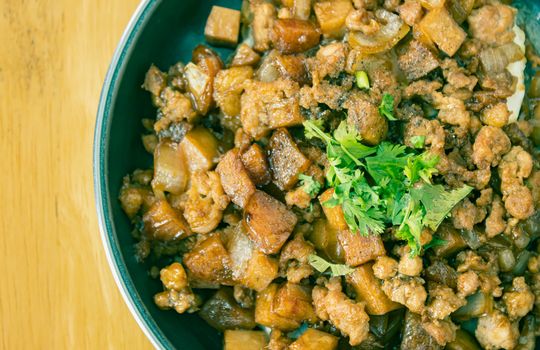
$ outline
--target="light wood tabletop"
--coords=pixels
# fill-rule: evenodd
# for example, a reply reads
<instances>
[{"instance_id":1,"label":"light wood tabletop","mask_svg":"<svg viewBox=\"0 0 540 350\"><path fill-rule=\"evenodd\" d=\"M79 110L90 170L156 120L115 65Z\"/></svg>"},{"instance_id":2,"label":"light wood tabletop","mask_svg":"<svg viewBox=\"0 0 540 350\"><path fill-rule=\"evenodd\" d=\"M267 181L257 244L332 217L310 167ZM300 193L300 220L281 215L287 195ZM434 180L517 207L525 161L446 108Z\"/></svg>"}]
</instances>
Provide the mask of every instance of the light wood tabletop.
<instances>
[{"instance_id":1,"label":"light wood tabletop","mask_svg":"<svg viewBox=\"0 0 540 350\"><path fill-rule=\"evenodd\" d=\"M101 243L94 202L92 172L92 146L95 118L100 90L111 57L122 32L138 4L138 0L0 0L0 146L4 166L0 173L0 349L149 349L151 345L137 325L123 301L110 272Z\"/></svg>"}]
</instances>

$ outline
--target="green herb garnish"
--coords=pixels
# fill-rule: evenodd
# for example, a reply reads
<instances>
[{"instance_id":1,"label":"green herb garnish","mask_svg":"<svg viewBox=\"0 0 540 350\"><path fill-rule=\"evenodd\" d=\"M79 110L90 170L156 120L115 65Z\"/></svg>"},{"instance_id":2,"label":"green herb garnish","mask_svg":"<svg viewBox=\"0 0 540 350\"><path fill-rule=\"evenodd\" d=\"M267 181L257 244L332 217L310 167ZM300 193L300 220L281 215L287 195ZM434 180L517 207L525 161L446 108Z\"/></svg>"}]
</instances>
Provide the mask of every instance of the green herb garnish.
<instances>
[{"instance_id":1,"label":"green herb garnish","mask_svg":"<svg viewBox=\"0 0 540 350\"><path fill-rule=\"evenodd\" d=\"M421 251L420 236L423 228L428 227L434 231L449 214L453 207L469 194L472 189L469 185L448 192L442 185L432 185L432 178L437 172L436 166L440 158L427 152L419 153L408 150L405 146L384 142L374 148L361 144L361 139L355 129L343 121L331 135L311 121L306 121L304 125L306 138L318 138L326 143L326 151L329 164L326 175L327 187L335 189L332 198L322 204L328 207L341 206L350 231L364 235L373 234L381 234L388 226L396 226L395 234L397 238L407 241L411 249L411 254L416 255Z\"/></svg>"},{"instance_id":2,"label":"green herb garnish","mask_svg":"<svg viewBox=\"0 0 540 350\"><path fill-rule=\"evenodd\" d=\"M321 189L321 184L320 186L319 182L315 181L312 176L305 175L300 173L299 177L301 188L312 198L316 197L318 193L319 193Z\"/></svg>"},{"instance_id":3,"label":"green herb garnish","mask_svg":"<svg viewBox=\"0 0 540 350\"><path fill-rule=\"evenodd\" d=\"M356 81L356 85L361 89L369 89L370 87L369 79L367 73L364 71L357 71L355 74Z\"/></svg>"},{"instance_id":4,"label":"green herb garnish","mask_svg":"<svg viewBox=\"0 0 540 350\"><path fill-rule=\"evenodd\" d=\"M329 262L317 255L312 254L308 256L308 261L313 268L319 272L323 273L330 269L332 276L341 276L346 275L354 271L354 269L346 265L340 264L334 264Z\"/></svg>"},{"instance_id":5,"label":"green herb garnish","mask_svg":"<svg viewBox=\"0 0 540 350\"><path fill-rule=\"evenodd\" d=\"M394 99L392 95L387 93L385 93L382 98L381 105L380 103L379 110L379 114L382 116L386 117L389 121L394 121L398 120L394 117L393 113L394 111Z\"/></svg>"},{"instance_id":6,"label":"green herb garnish","mask_svg":"<svg viewBox=\"0 0 540 350\"><path fill-rule=\"evenodd\" d=\"M431 241L423 246L423 249L426 250L428 249L446 245L447 243L447 241L436 235L434 235Z\"/></svg>"},{"instance_id":7,"label":"green herb garnish","mask_svg":"<svg viewBox=\"0 0 540 350\"><path fill-rule=\"evenodd\" d=\"M425 141L426 137L422 135L418 135L420 136L412 136L410 139L410 141L414 148L423 148L425 144Z\"/></svg>"}]
</instances>

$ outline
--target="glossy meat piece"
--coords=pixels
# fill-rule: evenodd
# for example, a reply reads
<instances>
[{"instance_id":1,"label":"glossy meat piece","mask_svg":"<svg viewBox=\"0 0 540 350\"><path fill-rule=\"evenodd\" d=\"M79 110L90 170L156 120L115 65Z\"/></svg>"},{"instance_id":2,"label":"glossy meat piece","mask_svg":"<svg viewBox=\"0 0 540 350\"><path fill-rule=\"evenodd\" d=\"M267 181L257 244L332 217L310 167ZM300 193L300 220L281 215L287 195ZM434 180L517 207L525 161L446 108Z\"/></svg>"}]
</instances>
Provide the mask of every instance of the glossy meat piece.
<instances>
[{"instance_id":1,"label":"glossy meat piece","mask_svg":"<svg viewBox=\"0 0 540 350\"><path fill-rule=\"evenodd\" d=\"M258 293L257 296L255 310L255 322L261 325L285 331L290 331L299 327L300 323L287 317L283 317L276 313L273 308L275 298L279 287L277 284L273 283L264 290Z\"/></svg>"},{"instance_id":2,"label":"glossy meat piece","mask_svg":"<svg viewBox=\"0 0 540 350\"><path fill-rule=\"evenodd\" d=\"M309 21L296 19L279 19L274 22L273 30L271 36L274 47L284 54L299 53L307 50L317 45L320 39L320 34L316 26Z\"/></svg>"},{"instance_id":3,"label":"glossy meat piece","mask_svg":"<svg viewBox=\"0 0 540 350\"><path fill-rule=\"evenodd\" d=\"M255 191L255 186L243 164L240 155L240 151L237 149L232 149L225 154L217 166L216 171L220 176L222 185L225 192L229 197L233 203L243 208L251 196Z\"/></svg>"},{"instance_id":4,"label":"glossy meat piece","mask_svg":"<svg viewBox=\"0 0 540 350\"><path fill-rule=\"evenodd\" d=\"M241 158L245 168L249 175L252 181L258 186L269 184L271 177L268 161L266 155L261 147L257 144L252 144L246 151L242 153Z\"/></svg>"},{"instance_id":5,"label":"glossy meat piece","mask_svg":"<svg viewBox=\"0 0 540 350\"><path fill-rule=\"evenodd\" d=\"M151 238L163 241L177 240L185 238L193 234L189 227L180 214L174 209L170 205L166 200L163 199L157 200L143 216L144 232Z\"/></svg>"},{"instance_id":6,"label":"glossy meat piece","mask_svg":"<svg viewBox=\"0 0 540 350\"><path fill-rule=\"evenodd\" d=\"M337 236L340 243L343 248L347 265L352 266L357 266L375 259L379 256L385 255L386 251L380 236L374 235L364 236L358 233L353 233L348 230L339 231Z\"/></svg>"},{"instance_id":7,"label":"glossy meat piece","mask_svg":"<svg viewBox=\"0 0 540 350\"><path fill-rule=\"evenodd\" d=\"M420 22L419 25L422 31L430 37L432 41L436 43L438 47L448 55L453 56L461 46L467 35L463 29L456 23L444 6L436 9L429 11Z\"/></svg>"},{"instance_id":8,"label":"glossy meat piece","mask_svg":"<svg viewBox=\"0 0 540 350\"><path fill-rule=\"evenodd\" d=\"M317 317L313 308L311 293L311 288L303 286L295 283L287 282L278 289L273 301L272 310L280 316L299 322L306 321L313 323L317 321Z\"/></svg>"},{"instance_id":9,"label":"glossy meat piece","mask_svg":"<svg viewBox=\"0 0 540 350\"><path fill-rule=\"evenodd\" d=\"M430 72L439 67L439 61L436 54L431 51L428 47L417 40L412 40L407 46L404 53L399 56L398 63L400 69L404 71L406 76L410 80L416 80L426 75Z\"/></svg>"}]
</instances>

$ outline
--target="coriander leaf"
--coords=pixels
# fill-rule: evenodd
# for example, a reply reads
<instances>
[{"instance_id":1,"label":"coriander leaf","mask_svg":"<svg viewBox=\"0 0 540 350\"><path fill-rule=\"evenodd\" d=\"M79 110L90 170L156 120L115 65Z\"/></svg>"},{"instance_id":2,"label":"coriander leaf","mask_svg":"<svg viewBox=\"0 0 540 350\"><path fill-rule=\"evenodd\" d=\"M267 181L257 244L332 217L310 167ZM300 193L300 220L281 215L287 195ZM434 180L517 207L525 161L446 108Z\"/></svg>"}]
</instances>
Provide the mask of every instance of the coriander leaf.
<instances>
[{"instance_id":1,"label":"coriander leaf","mask_svg":"<svg viewBox=\"0 0 540 350\"><path fill-rule=\"evenodd\" d=\"M427 138L423 135L416 135L418 136L413 136L410 138L410 142L413 146L415 148L423 148L425 144L425 139Z\"/></svg>"},{"instance_id":2,"label":"coriander leaf","mask_svg":"<svg viewBox=\"0 0 540 350\"><path fill-rule=\"evenodd\" d=\"M356 232L364 236L371 234L383 234L385 226L383 220L385 214L375 207L364 209L352 200L347 198L342 204L342 208L345 220L352 232Z\"/></svg>"},{"instance_id":3,"label":"coriander leaf","mask_svg":"<svg viewBox=\"0 0 540 350\"><path fill-rule=\"evenodd\" d=\"M320 186L319 182L315 181L312 176L308 176L300 173L299 177L301 188L312 198L313 198L319 193L321 189L321 184Z\"/></svg>"},{"instance_id":4,"label":"coriander leaf","mask_svg":"<svg viewBox=\"0 0 540 350\"><path fill-rule=\"evenodd\" d=\"M410 157L407 159L407 164L404 170L404 174L408 179L410 184L413 185L421 179L427 183L431 183L431 179L433 175L439 171L435 168L439 161L439 157L426 152L419 155Z\"/></svg>"},{"instance_id":5,"label":"coriander leaf","mask_svg":"<svg viewBox=\"0 0 540 350\"><path fill-rule=\"evenodd\" d=\"M339 144L344 148L356 159L363 158L376 152L375 148L364 145L360 142L361 138L354 126L350 125L343 120L338 127L334 132L334 137Z\"/></svg>"},{"instance_id":6,"label":"coriander leaf","mask_svg":"<svg viewBox=\"0 0 540 350\"><path fill-rule=\"evenodd\" d=\"M442 222L449 214L456 204L457 204L471 192L473 188L469 186L465 185L461 188L450 191L446 191L442 185L433 185L425 183L418 187L411 189L411 195L412 197L421 201L425 209L426 213L423 220L424 225L435 231Z\"/></svg>"},{"instance_id":7,"label":"coriander leaf","mask_svg":"<svg viewBox=\"0 0 540 350\"><path fill-rule=\"evenodd\" d=\"M358 71L355 73L356 83L359 89L369 89L370 87L369 79L367 73L364 71Z\"/></svg>"},{"instance_id":8,"label":"coriander leaf","mask_svg":"<svg viewBox=\"0 0 540 350\"><path fill-rule=\"evenodd\" d=\"M446 245L449 242L445 240L436 235L434 235L431 241L423 246L423 249L426 250L432 248Z\"/></svg>"},{"instance_id":9,"label":"coriander leaf","mask_svg":"<svg viewBox=\"0 0 540 350\"><path fill-rule=\"evenodd\" d=\"M303 125L305 129L304 131L306 138L310 139L314 138L318 138L328 143L332 141L332 138L322 130L322 121L320 120L306 120L303 124Z\"/></svg>"},{"instance_id":10,"label":"coriander leaf","mask_svg":"<svg viewBox=\"0 0 540 350\"><path fill-rule=\"evenodd\" d=\"M308 261L313 268L319 272L323 273L329 269L330 269L332 276L341 276L346 275L354 271L354 269L346 265L340 264L334 264L327 261L321 257L314 254L308 255Z\"/></svg>"},{"instance_id":11,"label":"coriander leaf","mask_svg":"<svg viewBox=\"0 0 540 350\"><path fill-rule=\"evenodd\" d=\"M368 172L378 184L385 178L395 179L400 181L404 179L403 170L407 163L408 154L406 154L406 148L402 145L395 145L387 142L383 142L378 146L376 154L365 159Z\"/></svg>"},{"instance_id":12,"label":"coriander leaf","mask_svg":"<svg viewBox=\"0 0 540 350\"><path fill-rule=\"evenodd\" d=\"M386 117L389 121L394 121L398 120L394 117L393 113L394 111L394 99L392 95L387 93L385 93L382 98L381 105L380 103L379 110L379 114L382 116Z\"/></svg>"}]
</instances>

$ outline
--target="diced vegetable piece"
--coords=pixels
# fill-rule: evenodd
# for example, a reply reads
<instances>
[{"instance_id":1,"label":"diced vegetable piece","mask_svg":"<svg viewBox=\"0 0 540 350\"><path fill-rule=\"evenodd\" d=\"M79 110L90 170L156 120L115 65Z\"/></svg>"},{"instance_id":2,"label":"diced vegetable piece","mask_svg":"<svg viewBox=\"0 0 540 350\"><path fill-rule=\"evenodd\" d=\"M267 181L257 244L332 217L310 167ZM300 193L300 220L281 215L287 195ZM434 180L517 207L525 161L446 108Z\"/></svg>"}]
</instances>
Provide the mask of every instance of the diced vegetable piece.
<instances>
[{"instance_id":1,"label":"diced vegetable piece","mask_svg":"<svg viewBox=\"0 0 540 350\"><path fill-rule=\"evenodd\" d=\"M322 254L323 258L328 259L334 263L344 263L345 259L343 250L337 238L337 229L330 225L327 219L319 219L314 222L312 231L308 237L308 240L313 243L318 252Z\"/></svg>"},{"instance_id":2,"label":"diced vegetable piece","mask_svg":"<svg viewBox=\"0 0 540 350\"><path fill-rule=\"evenodd\" d=\"M475 0L447 0L445 4L448 10L456 22L460 24L464 22L472 11L475 4Z\"/></svg>"},{"instance_id":3,"label":"diced vegetable piece","mask_svg":"<svg viewBox=\"0 0 540 350\"><path fill-rule=\"evenodd\" d=\"M256 326L254 318L254 309L244 309L236 302L233 296L232 289L229 287L225 287L218 290L202 307L198 315L205 320L211 326L221 331L228 329L252 329Z\"/></svg>"},{"instance_id":4,"label":"diced vegetable piece","mask_svg":"<svg viewBox=\"0 0 540 350\"><path fill-rule=\"evenodd\" d=\"M278 315L273 309L274 300L278 291L278 285L274 283L261 292L257 294L255 310L255 322L261 325L285 331L291 331L299 327L300 323L294 320Z\"/></svg>"},{"instance_id":5,"label":"diced vegetable piece","mask_svg":"<svg viewBox=\"0 0 540 350\"><path fill-rule=\"evenodd\" d=\"M340 231L343 230L347 230L348 226L345 220L342 208L338 205L333 207L325 206L324 203L329 200L333 197L334 188L328 189L319 196L319 200L322 206L323 211L327 219L329 224L335 229Z\"/></svg>"},{"instance_id":6,"label":"diced vegetable piece","mask_svg":"<svg viewBox=\"0 0 540 350\"><path fill-rule=\"evenodd\" d=\"M372 54L384 52L389 50L397 44L400 40L404 38L409 31L409 28L398 15L382 9L379 9L374 13L378 20L385 23L376 33L367 35L359 31L353 31L349 33L348 41L352 48L358 49L364 54Z\"/></svg>"},{"instance_id":7,"label":"diced vegetable piece","mask_svg":"<svg viewBox=\"0 0 540 350\"><path fill-rule=\"evenodd\" d=\"M454 289L457 287L457 272L445 262L440 260L436 260L424 270L426 280L436 282L441 284L446 285Z\"/></svg>"},{"instance_id":8,"label":"diced vegetable piece","mask_svg":"<svg viewBox=\"0 0 540 350\"><path fill-rule=\"evenodd\" d=\"M231 65L232 67L241 66L253 66L257 64L260 60L260 55L251 48L251 47L244 43L241 43L238 47L236 52L232 60Z\"/></svg>"},{"instance_id":9,"label":"diced vegetable piece","mask_svg":"<svg viewBox=\"0 0 540 350\"><path fill-rule=\"evenodd\" d=\"M272 308L274 312L281 316L298 322L307 321L312 323L316 322L317 318L312 304L311 291L309 287L302 286L298 284L287 282L279 288L273 301L273 306Z\"/></svg>"},{"instance_id":10,"label":"diced vegetable piece","mask_svg":"<svg viewBox=\"0 0 540 350\"><path fill-rule=\"evenodd\" d=\"M217 53L213 50L206 46L202 45L197 45L192 53L192 62L195 64L206 74L213 80L214 78L221 69L223 69L223 63L221 59Z\"/></svg>"},{"instance_id":11,"label":"diced vegetable piece","mask_svg":"<svg viewBox=\"0 0 540 350\"><path fill-rule=\"evenodd\" d=\"M241 159L244 165L244 166L253 182L257 185L264 185L269 183L271 179L270 171L267 159L265 153L259 145L254 143L242 154Z\"/></svg>"},{"instance_id":12,"label":"diced vegetable piece","mask_svg":"<svg viewBox=\"0 0 540 350\"><path fill-rule=\"evenodd\" d=\"M218 106L226 116L239 116L241 108L240 103L240 98L244 88L245 81L251 78L253 74L253 68L249 66L244 66L240 67L232 67L228 69L220 71L216 76L214 83L214 97Z\"/></svg>"},{"instance_id":13,"label":"diced vegetable piece","mask_svg":"<svg viewBox=\"0 0 540 350\"><path fill-rule=\"evenodd\" d=\"M246 287L258 291L262 291L278 276L278 263L276 259L270 257L255 249L253 242L248 237L243 225L241 223L233 229L232 234L227 243L227 248L231 257L233 274L234 278L241 284Z\"/></svg>"},{"instance_id":14,"label":"diced vegetable piece","mask_svg":"<svg viewBox=\"0 0 540 350\"><path fill-rule=\"evenodd\" d=\"M208 111L213 101L212 98L212 78L198 66L190 62L185 66L185 74L188 90L191 94L193 103L195 108L201 115L205 115Z\"/></svg>"},{"instance_id":15,"label":"diced vegetable piece","mask_svg":"<svg viewBox=\"0 0 540 350\"><path fill-rule=\"evenodd\" d=\"M443 348L437 344L436 340L427 333L422 326L421 320L421 316L407 310L405 317L405 321L403 330L401 346L400 349L402 350L417 349L422 349L439 350Z\"/></svg>"},{"instance_id":16,"label":"diced vegetable piece","mask_svg":"<svg viewBox=\"0 0 540 350\"><path fill-rule=\"evenodd\" d=\"M362 236L360 233L353 233L348 230L338 231L338 239L344 251L347 265L352 266L357 266L365 263L378 257L386 254L386 252L381 237L377 235Z\"/></svg>"},{"instance_id":17,"label":"diced vegetable piece","mask_svg":"<svg viewBox=\"0 0 540 350\"><path fill-rule=\"evenodd\" d=\"M310 328L308 328L299 338L290 345L289 350L333 350L337 349L338 343L338 338L328 333Z\"/></svg>"},{"instance_id":18,"label":"diced vegetable piece","mask_svg":"<svg viewBox=\"0 0 540 350\"><path fill-rule=\"evenodd\" d=\"M307 50L317 45L320 39L320 34L316 26L307 20L293 19L279 19L274 22L272 37L273 46L282 53L288 54L295 53L299 53Z\"/></svg>"},{"instance_id":19,"label":"diced vegetable piece","mask_svg":"<svg viewBox=\"0 0 540 350\"><path fill-rule=\"evenodd\" d=\"M166 139L159 142L154 152L154 176L152 182L152 187L155 193L169 192L175 194L179 194L185 191L189 177L189 173L184 155L178 144Z\"/></svg>"},{"instance_id":20,"label":"diced vegetable piece","mask_svg":"<svg viewBox=\"0 0 540 350\"><path fill-rule=\"evenodd\" d=\"M292 138L286 129L280 128L274 132L269 142L269 160L271 168L273 172L273 182L282 190L291 190L298 181L298 176L306 171L310 165L309 159L301 152Z\"/></svg>"},{"instance_id":21,"label":"diced vegetable piece","mask_svg":"<svg viewBox=\"0 0 540 350\"><path fill-rule=\"evenodd\" d=\"M456 23L448 11L443 7L427 12L429 13L423 18L419 24L421 30L429 36L432 41L436 43L437 46L449 56L453 56L461 46L467 35L463 29Z\"/></svg>"},{"instance_id":22,"label":"diced vegetable piece","mask_svg":"<svg viewBox=\"0 0 540 350\"><path fill-rule=\"evenodd\" d=\"M210 131L203 127L197 127L186 134L180 145L185 155L190 172L209 170L215 165L219 156L218 147L218 141Z\"/></svg>"},{"instance_id":23,"label":"diced vegetable piece","mask_svg":"<svg viewBox=\"0 0 540 350\"><path fill-rule=\"evenodd\" d=\"M316 17L322 32L326 37L339 38L343 36L345 32L345 21L350 12L354 10L350 0L339 0L337 1L328 1L318 2L314 4L314 9Z\"/></svg>"},{"instance_id":24,"label":"diced vegetable piece","mask_svg":"<svg viewBox=\"0 0 540 350\"><path fill-rule=\"evenodd\" d=\"M522 322L521 334L520 335L519 345L514 350L530 350L537 349L536 345L537 343L537 338L535 334L535 330L537 327L537 322L535 316L531 314L525 316ZM455 349L449 349L452 350L461 350L461 348L457 348ZM481 349L478 347L472 349L474 350Z\"/></svg>"},{"instance_id":25,"label":"diced vegetable piece","mask_svg":"<svg viewBox=\"0 0 540 350\"><path fill-rule=\"evenodd\" d=\"M205 34L206 41L214 45L221 45L234 47L237 44L240 27L240 11L218 6L213 6L206 23L204 35Z\"/></svg>"},{"instance_id":26,"label":"diced vegetable piece","mask_svg":"<svg viewBox=\"0 0 540 350\"><path fill-rule=\"evenodd\" d=\"M240 157L240 151L236 148L227 152L217 166L216 171L220 176L223 188L226 194L228 195L232 202L241 207L244 208L249 199L255 191L255 187Z\"/></svg>"},{"instance_id":27,"label":"diced vegetable piece","mask_svg":"<svg viewBox=\"0 0 540 350\"><path fill-rule=\"evenodd\" d=\"M347 282L352 285L356 293L357 300L365 302L367 313L371 315L382 315L393 310L400 308L400 304L394 302L389 299L383 291L379 282L374 275L372 267L373 263L366 263L356 268L353 273L347 275Z\"/></svg>"},{"instance_id":28,"label":"diced vegetable piece","mask_svg":"<svg viewBox=\"0 0 540 350\"><path fill-rule=\"evenodd\" d=\"M433 249L436 255L440 257L447 257L452 255L467 247L466 243L462 236L457 229L455 229L452 225L447 223L443 223L437 230L436 235L446 242L445 243L435 247Z\"/></svg>"},{"instance_id":29,"label":"diced vegetable piece","mask_svg":"<svg viewBox=\"0 0 540 350\"><path fill-rule=\"evenodd\" d=\"M257 190L251 197L245 207L244 214L244 221L250 238L260 250L266 254L277 254L292 232L296 224L297 220L296 215L292 212L282 203L276 199L262 191Z\"/></svg>"},{"instance_id":30,"label":"diced vegetable piece","mask_svg":"<svg viewBox=\"0 0 540 350\"><path fill-rule=\"evenodd\" d=\"M147 212L143 215L144 230L147 235L154 239L166 241L182 239L192 235L188 225L180 214L175 211L166 200L162 199L154 202Z\"/></svg>"},{"instance_id":31,"label":"diced vegetable piece","mask_svg":"<svg viewBox=\"0 0 540 350\"><path fill-rule=\"evenodd\" d=\"M224 333L224 350L262 350L266 349L266 345L267 343L265 333L262 331L231 330L226 330Z\"/></svg>"},{"instance_id":32,"label":"diced vegetable piece","mask_svg":"<svg viewBox=\"0 0 540 350\"><path fill-rule=\"evenodd\" d=\"M196 288L199 287L209 287L221 284L226 285L232 285L233 281L231 267L231 260L229 255L223 244L219 232L209 236L205 239L197 243L193 249L184 255L183 262L187 270L191 286Z\"/></svg>"},{"instance_id":33,"label":"diced vegetable piece","mask_svg":"<svg viewBox=\"0 0 540 350\"><path fill-rule=\"evenodd\" d=\"M494 301L492 296L483 292L479 292L466 298L467 300L467 304L463 306L453 313L452 317L458 320L468 320L472 318L476 318L484 315L491 312L494 306Z\"/></svg>"},{"instance_id":34,"label":"diced vegetable piece","mask_svg":"<svg viewBox=\"0 0 540 350\"><path fill-rule=\"evenodd\" d=\"M445 348L447 350L480 350L481 348L475 338L466 331L462 329L456 329L456 335L455 340L447 344Z\"/></svg>"}]
</instances>

